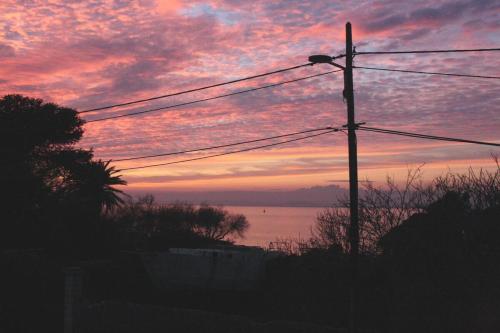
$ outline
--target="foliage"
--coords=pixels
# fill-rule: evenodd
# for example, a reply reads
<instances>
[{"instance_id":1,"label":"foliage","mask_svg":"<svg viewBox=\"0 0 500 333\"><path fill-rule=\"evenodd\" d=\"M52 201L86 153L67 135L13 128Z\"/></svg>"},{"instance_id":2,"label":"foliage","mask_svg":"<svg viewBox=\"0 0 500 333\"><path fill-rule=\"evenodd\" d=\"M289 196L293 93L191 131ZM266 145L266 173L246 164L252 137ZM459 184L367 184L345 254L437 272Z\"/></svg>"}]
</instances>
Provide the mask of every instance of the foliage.
<instances>
[{"instance_id":1,"label":"foliage","mask_svg":"<svg viewBox=\"0 0 500 333\"><path fill-rule=\"evenodd\" d=\"M315 244L311 244L311 239L303 239L299 237L295 238L291 237L279 237L274 241L270 242L267 250L284 254L288 256L299 256L307 253L314 249L319 248Z\"/></svg>"},{"instance_id":2,"label":"foliage","mask_svg":"<svg viewBox=\"0 0 500 333\"><path fill-rule=\"evenodd\" d=\"M53 169L61 167L59 157L80 139L83 132L82 126L83 122L78 118L74 110L63 108L51 103L44 104L41 100L28 98L17 95L8 95L0 99L0 150L4 162L0 164L0 182L4 194L2 202L4 206L3 213L7 220L27 220L33 218L40 203L45 200L51 191L50 182L51 175L57 176Z\"/></svg>"},{"instance_id":3,"label":"foliage","mask_svg":"<svg viewBox=\"0 0 500 333\"><path fill-rule=\"evenodd\" d=\"M125 203L120 194L123 195L122 191L113 187L119 185L125 185L127 182L116 175L117 171L114 166L109 166L110 162L105 162L98 160L89 162L83 165L79 165L75 168L71 170L73 172L67 178L64 190L66 195L76 197L86 206L98 212L104 209L108 210L113 207Z\"/></svg>"},{"instance_id":4,"label":"foliage","mask_svg":"<svg viewBox=\"0 0 500 333\"><path fill-rule=\"evenodd\" d=\"M432 185L433 190L430 196L430 201L435 201L443 197L446 193L455 192L467 197L467 201L471 208L475 210L483 210L500 205L500 166L498 157L492 156L497 168L494 172L482 169L476 172L473 168L469 168L467 173L461 174L457 174L449 172L442 176L435 179Z\"/></svg>"},{"instance_id":5,"label":"foliage","mask_svg":"<svg viewBox=\"0 0 500 333\"><path fill-rule=\"evenodd\" d=\"M369 182L363 183L359 202L360 248L361 252L374 254L380 252L379 241L385 235L415 214L427 212L434 203L440 200L450 193L456 193L462 197L473 210L483 210L500 205L500 168L495 158L497 169L493 172L483 169L476 171L471 168L464 174L457 174L450 172L433 180L430 184L424 185L421 179L422 173L421 167L408 171L406 179L402 185L398 185L393 178L388 177L384 187L378 187ZM327 209L319 213L312 231L311 243L316 247L323 248L333 247L338 248L345 252L349 251L348 233L350 221L349 206L348 198L344 198L332 208Z\"/></svg>"},{"instance_id":6,"label":"foliage","mask_svg":"<svg viewBox=\"0 0 500 333\"><path fill-rule=\"evenodd\" d=\"M131 199L121 206L114 209L108 213L108 218L112 220L122 232L132 238L123 241L128 243L125 247L159 249L179 246L186 247L196 247L224 242L237 238L242 238L249 226L245 216L238 214L231 214L222 208L203 204L198 207L187 203L156 204L152 195L146 195L135 200Z\"/></svg>"},{"instance_id":7,"label":"foliage","mask_svg":"<svg viewBox=\"0 0 500 333\"><path fill-rule=\"evenodd\" d=\"M469 169L465 174L447 173L424 186L420 180L420 170L409 170L406 182L401 186L389 177L385 188L364 184L360 200L361 255L359 259L359 325L382 331L427 332L498 332L500 327L498 316L500 293L500 246L498 240L500 233L500 169L497 162L497 169L492 171ZM280 291L276 299L291 294L297 299L289 299L274 307L283 308L290 304L306 305L312 293L315 301L303 307L300 315L324 313L322 318L342 319L347 317L348 294L344 293L350 283L347 231L349 226L349 209L344 207L325 210L318 215L310 244L312 248L299 252L300 242L295 239L281 247L292 250L283 262L273 262L273 284L270 292ZM325 271L335 266L334 272L326 282L322 281ZM332 261L313 267L314 262L319 259ZM322 312L329 307L337 307L335 311ZM328 299L320 299L323 294L329 295Z\"/></svg>"},{"instance_id":8,"label":"foliage","mask_svg":"<svg viewBox=\"0 0 500 333\"><path fill-rule=\"evenodd\" d=\"M393 178L387 176L385 187L377 187L368 181L362 183L361 193L359 201L360 249L362 253L375 253L377 249L377 241L390 230L399 225L406 219L413 214L420 211L425 204L421 203L426 198L424 194L426 190L421 184L421 168L408 170L406 181L402 186L397 184ZM334 247L344 252L349 252L349 245L348 234L350 222L349 202L348 198L343 198L332 208L327 209L319 213L313 226L311 242L315 247L324 248Z\"/></svg>"},{"instance_id":9,"label":"foliage","mask_svg":"<svg viewBox=\"0 0 500 333\"><path fill-rule=\"evenodd\" d=\"M53 103L45 103L40 99L29 98L19 95L7 95L0 99L0 150L5 162L0 164L0 186L3 192L2 201L2 215L0 247L38 247L57 244L68 247L74 246L72 239L89 236L88 227L97 233L96 224L100 217L101 210L121 203L120 192L113 186L126 184L107 162L93 160L93 151L76 148L75 144L82 138L84 121L80 118L75 110L59 106Z\"/></svg>"},{"instance_id":10,"label":"foliage","mask_svg":"<svg viewBox=\"0 0 500 333\"><path fill-rule=\"evenodd\" d=\"M500 247L498 243L500 232L500 205L478 208L467 194L448 190L442 197L428 206L424 212L415 214L384 236L379 242L383 251L379 262L384 263L390 285L389 292L392 296L393 308L392 321L396 327L412 327L411 332L428 331L442 331L465 332L476 331L497 332L499 327L497 319L500 293L500 271L498 264L500 257Z\"/></svg>"},{"instance_id":11,"label":"foliage","mask_svg":"<svg viewBox=\"0 0 500 333\"><path fill-rule=\"evenodd\" d=\"M241 238L243 237L249 226L248 222L245 216L241 214L230 214L225 210L220 207L213 207L203 203L197 210L195 223L193 224L195 232L206 238L216 240L223 240L230 236Z\"/></svg>"}]
</instances>

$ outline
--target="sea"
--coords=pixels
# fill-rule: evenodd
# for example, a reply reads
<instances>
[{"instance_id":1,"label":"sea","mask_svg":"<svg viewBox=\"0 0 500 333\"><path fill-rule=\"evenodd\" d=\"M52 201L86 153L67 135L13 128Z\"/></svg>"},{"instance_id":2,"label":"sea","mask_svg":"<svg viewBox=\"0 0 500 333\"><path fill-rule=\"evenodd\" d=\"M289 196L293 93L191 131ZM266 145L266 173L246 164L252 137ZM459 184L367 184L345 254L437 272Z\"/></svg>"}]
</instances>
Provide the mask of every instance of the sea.
<instances>
[{"instance_id":1,"label":"sea","mask_svg":"<svg viewBox=\"0 0 500 333\"><path fill-rule=\"evenodd\" d=\"M232 213L237 213L245 215L250 225L244 239L236 239L234 243L243 245L254 246L268 247L269 243L281 239L306 239L310 237L312 227L316 218L317 214L325 209L320 207L271 207L261 206L257 207L249 206L225 206L225 209Z\"/></svg>"}]
</instances>

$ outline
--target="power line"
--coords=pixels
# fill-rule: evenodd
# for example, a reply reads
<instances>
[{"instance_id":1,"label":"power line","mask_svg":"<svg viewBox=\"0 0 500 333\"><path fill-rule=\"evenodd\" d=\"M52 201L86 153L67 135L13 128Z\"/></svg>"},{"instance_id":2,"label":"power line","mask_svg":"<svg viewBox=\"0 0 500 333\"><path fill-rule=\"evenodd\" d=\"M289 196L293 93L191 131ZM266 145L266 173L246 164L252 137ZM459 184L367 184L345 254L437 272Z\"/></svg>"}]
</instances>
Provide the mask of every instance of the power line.
<instances>
[{"instance_id":1,"label":"power line","mask_svg":"<svg viewBox=\"0 0 500 333\"><path fill-rule=\"evenodd\" d=\"M353 67L358 69L375 70L379 71L400 72L404 73L421 74L436 75L447 76L466 77L473 78L496 79L500 79L500 77L498 76L492 76L474 75L466 74L448 73L436 72L418 71L412 70L392 69L373 67L355 66Z\"/></svg>"},{"instance_id":2,"label":"power line","mask_svg":"<svg viewBox=\"0 0 500 333\"><path fill-rule=\"evenodd\" d=\"M206 159L233 154L255 150L275 146L306 139L319 136L330 133L339 131L341 129L335 128L321 133L309 135L298 138L282 141L281 142L264 145L242 149L223 153L216 154L200 157L181 160L170 162L154 164L147 165L143 166L120 169L119 171L124 171L140 169L169 165L183 163L193 161Z\"/></svg>"},{"instance_id":3,"label":"power line","mask_svg":"<svg viewBox=\"0 0 500 333\"><path fill-rule=\"evenodd\" d=\"M325 130L332 129L332 127L325 127L323 128L313 129L296 132L280 135L251 140L243 141L227 144L222 145L205 147L180 151L150 155L136 157L117 159L111 160L114 162L119 162L150 158L156 157L176 155L194 152L198 152L203 151L240 145L252 143L269 140L292 136L296 135Z\"/></svg>"},{"instance_id":4,"label":"power line","mask_svg":"<svg viewBox=\"0 0 500 333\"><path fill-rule=\"evenodd\" d=\"M251 76L215 84L197 88L182 91L163 95L142 99L121 103L80 111L77 113L85 113L102 110L109 109L117 107L130 105L150 101L190 93L208 89L226 85L240 82L253 79L267 76L271 75L285 72L304 67L313 65L313 63L309 63L286 68L273 71Z\"/></svg>"},{"instance_id":5,"label":"power line","mask_svg":"<svg viewBox=\"0 0 500 333\"><path fill-rule=\"evenodd\" d=\"M85 121L89 123L114 119L132 116L163 110L175 108L194 104L207 101L218 99L241 94L274 87L291 83L309 79L326 75L341 71L339 70L335 70L322 73L299 78L268 85L263 86L255 88L248 89L235 92L197 100L167 106L156 108L135 112L125 114L121 115L112 116Z\"/></svg>"},{"instance_id":6,"label":"power line","mask_svg":"<svg viewBox=\"0 0 500 333\"><path fill-rule=\"evenodd\" d=\"M359 126L359 130L369 131L374 132L404 136L418 138L434 140L456 142L467 143L500 147L500 143L486 142L482 141L470 140L458 138L445 137L416 133L400 131L371 127Z\"/></svg>"},{"instance_id":7,"label":"power line","mask_svg":"<svg viewBox=\"0 0 500 333\"><path fill-rule=\"evenodd\" d=\"M473 52L483 52L496 51L500 51L500 48L480 48L478 49L456 49L434 50L419 50L397 51L382 51L360 52L354 52L354 55L374 55L395 54L414 54L437 53L450 53Z\"/></svg>"},{"instance_id":8,"label":"power line","mask_svg":"<svg viewBox=\"0 0 500 333\"><path fill-rule=\"evenodd\" d=\"M369 131L382 133L387 134L391 134L419 138L435 140L467 143L494 146L500 146L500 144L496 143L479 141L463 139L438 136L429 135L409 132L391 130L371 127L359 126L359 130Z\"/></svg>"}]
</instances>

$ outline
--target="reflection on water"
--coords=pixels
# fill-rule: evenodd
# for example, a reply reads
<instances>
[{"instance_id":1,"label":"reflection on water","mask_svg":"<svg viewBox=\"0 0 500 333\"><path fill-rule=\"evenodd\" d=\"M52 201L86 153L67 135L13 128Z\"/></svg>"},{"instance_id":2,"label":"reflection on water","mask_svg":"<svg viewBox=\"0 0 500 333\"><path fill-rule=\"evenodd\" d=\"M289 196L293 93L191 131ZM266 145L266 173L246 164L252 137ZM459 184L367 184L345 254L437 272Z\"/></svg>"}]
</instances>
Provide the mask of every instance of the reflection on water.
<instances>
[{"instance_id":1,"label":"reflection on water","mask_svg":"<svg viewBox=\"0 0 500 333\"><path fill-rule=\"evenodd\" d=\"M250 223L250 227L246 234L246 238L242 240L237 241L238 244L249 245L267 246L269 242L274 241L278 238L308 238L310 235L310 229L313 224L317 214L325 208L313 207L256 207L234 206L227 206L226 209L232 213L239 213L245 215Z\"/></svg>"}]
</instances>

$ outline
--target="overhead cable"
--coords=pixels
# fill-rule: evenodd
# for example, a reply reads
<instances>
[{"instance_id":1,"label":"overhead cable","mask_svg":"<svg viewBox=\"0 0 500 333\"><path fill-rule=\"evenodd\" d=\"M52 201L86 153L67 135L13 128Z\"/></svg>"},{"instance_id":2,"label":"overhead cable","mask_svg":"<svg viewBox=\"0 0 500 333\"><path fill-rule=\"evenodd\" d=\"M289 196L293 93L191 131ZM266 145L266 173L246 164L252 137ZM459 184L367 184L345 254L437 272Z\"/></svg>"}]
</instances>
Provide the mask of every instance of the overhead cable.
<instances>
[{"instance_id":1,"label":"overhead cable","mask_svg":"<svg viewBox=\"0 0 500 333\"><path fill-rule=\"evenodd\" d=\"M388 129L377 128L373 127L359 126L358 128L359 130L375 132L386 134L390 134L410 137L442 141L457 142L474 144L491 146L500 147L500 143L488 142L456 138L438 136L416 133L408 132L392 130Z\"/></svg>"},{"instance_id":2,"label":"overhead cable","mask_svg":"<svg viewBox=\"0 0 500 333\"><path fill-rule=\"evenodd\" d=\"M280 82L259 87L243 90L235 92L202 99L195 100L167 106L140 111L100 118L97 119L87 120L86 123L90 123L120 118L133 116L148 113L164 110L176 108L208 101L237 95L260 90L274 87L291 83L309 79L326 75L341 71L339 70L335 70L322 73L299 78Z\"/></svg>"},{"instance_id":3,"label":"overhead cable","mask_svg":"<svg viewBox=\"0 0 500 333\"><path fill-rule=\"evenodd\" d=\"M489 52L500 51L500 48L480 48L476 49L455 49L433 50L417 50L395 51L379 51L359 52L356 51L352 53L355 55L373 55L396 54L414 54L437 53L451 53L474 52Z\"/></svg>"},{"instance_id":4,"label":"overhead cable","mask_svg":"<svg viewBox=\"0 0 500 333\"><path fill-rule=\"evenodd\" d=\"M500 76L491 76L477 75L467 74L449 73L435 72L419 71L411 70L393 69L373 67L357 66L353 66L353 68L369 70L383 71L396 72L408 73L417 74L438 75L443 76L447 76L464 77L473 78L494 79L500 79Z\"/></svg>"},{"instance_id":5,"label":"overhead cable","mask_svg":"<svg viewBox=\"0 0 500 333\"><path fill-rule=\"evenodd\" d=\"M304 67L314 65L311 63L304 64L286 68L264 73L224 82L201 87L158 96L135 100L127 102L114 104L80 111L77 113L85 113L108 109L124 106L161 99L199 91L222 86L236 83L248 80L254 79L271 75L285 72Z\"/></svg>"},{"instance_id":6,"label":"overhead cable","mask_svg":"<svg viewBox=\"0 0 500 333\"><path fill-rule=\"evenodd\" d=\"M161 166L184 163L193 161L207 159L212 158L244 152L260 149L281 145L286 144L292 142L303 140L323 135L330 133L339 131L340 129L334 128L336 129L327 130L323 132L317 134L313 134L305 136L298 138L287 140L275 143L258 146L243 149L221 153L205 156L175 161L163 163L153 164L135 167L123 168L117 171L124 171L141 169L154 167Z\"/></svg>"},{"instance_id":7,"label":"overhead cable","mask_svg":"<svg viewBox=\"0 0 500 333\"><path fill-rule=\"evenodd\" d=\"M308 133L327 130L333 127L325 127L323 128L313 129L300 131L281 135L267 137L258 139L243 141L227 144L206 147L186 150L173 152L163 153L126 158L116 159L111 160L114 162L118 162L135 160L166 156L177 155L189 153L209 150L223 148L240 145L258 142L275 139L303 134Z\"/></svg>"}]
</instances>

